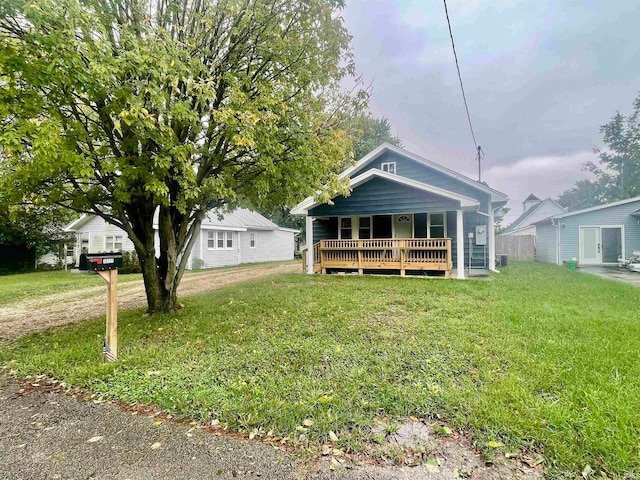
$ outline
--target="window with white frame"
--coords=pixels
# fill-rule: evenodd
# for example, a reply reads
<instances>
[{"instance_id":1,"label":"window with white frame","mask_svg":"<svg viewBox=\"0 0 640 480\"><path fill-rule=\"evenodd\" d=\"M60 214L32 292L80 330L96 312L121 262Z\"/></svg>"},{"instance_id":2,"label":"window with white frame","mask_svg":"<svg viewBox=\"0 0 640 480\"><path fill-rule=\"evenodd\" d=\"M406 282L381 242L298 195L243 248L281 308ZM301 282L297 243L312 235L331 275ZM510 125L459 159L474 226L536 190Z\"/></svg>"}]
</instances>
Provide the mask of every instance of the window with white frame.
<instances>
[{"instance_id":1,"label":"window with white frame","mask_svg":"<svg viewBox=\"0 0 640 480\"><path fill-rule=\"evenodd\" d=\"M110 251L118 251L122 250L123 246L123 239L122 235L107 235L105 238L105 250Z\"/></svg>"},{"instance_id":2,"label":"window with white frame","mask_svg":"<svg viewBox=\"0 0 640 480\"><path fill-rule=\"evenodd\" d=\"M232 249L234 242L233 232L217 231L207 231L207 248L211 250Z\"/></svg>"},{"instance_id":3,"label":"window with white frame","mask_svg":"<svg viewBox=\"0 0 640 480\"><path fill-rule=\"evenodd\" d=\"M396 173L396 163L394 162L385 162L381 163L381 169L382 171L394 174Z\"/></svg>"},{"instance_id":4,"label":"window with white frame","mask_svg":"<svg viewBox=\"0 0 640 480\"><path fill-rule=\"evenodd\" d=\"M446 217L445 213L429 213L428 224L429 238L446 238Z\"/></svg>"},{"instance_id":5,"label":"window with white frame","mask_svg":"<svg viewBox=\"0 0 640 480\"><path fill-rule=\"evenodd\" d=\"M250 248L255 248L256 246L256 233L250 233Z\"/></svg>"},{"instance_id":6,"label":"window with white frame","mask_svg":"<svg viewBox=\"0 0 640 480\"><path fill-rule=\"evenodd\" d=\"M359 217L359 227L358 232L359 234L358 239L371 239L371 217Z\"/></svg>"},{"instance_id":7,"label":"window with white frame","mask_svg":"<svg viewBox=\"0 0 640 480\"><path fill-rule=\"evenodd\" d=\"M352 230L352 217L341 217L340 220L340 239L353 239Z\"/></svg>"}]
</instances>

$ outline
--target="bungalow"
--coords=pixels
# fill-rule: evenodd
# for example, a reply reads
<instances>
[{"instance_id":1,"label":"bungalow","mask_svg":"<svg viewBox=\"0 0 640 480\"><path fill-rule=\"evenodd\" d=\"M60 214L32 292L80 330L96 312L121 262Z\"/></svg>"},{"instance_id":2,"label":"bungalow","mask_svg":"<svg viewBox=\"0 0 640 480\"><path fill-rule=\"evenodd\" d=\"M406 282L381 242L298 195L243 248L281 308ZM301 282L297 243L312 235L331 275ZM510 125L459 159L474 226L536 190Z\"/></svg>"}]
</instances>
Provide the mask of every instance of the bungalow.
<instances>
[{"instance_id":1,"label":"bungalow","mask_svg":"<svg viewBox=\"0 0 640 480\"><path fill-rule=\"evenodd\" d=\"M225 214L220 219L216 210L209 211L202 222L201 230L192 250L186 268L208 268L233 265L244 263L289 260L294 258L295 242L294 237L299 231L280 227L256 212L241 208ZM72 252L77 265L81 253L96 253L116 251L134 251L134 246L123 230L106 222L100 216L84 215L65 227L66 231L75 233L75 245ZM156 250L159 255L159 240L156 227Z\"/></svg>"},{"instance_id":2,"label":"bungalow","mask_svg":"<svg viewBox=\"0 0 640 480\"><path fill-rule=\"evenodd\" d=\"M578 260L581 265L615 265L619 256L625 257L636 250L640 250L640 197L632 198L590 208L554 215L536 222L537 242L537 261L561 265L568 260Z\"/></svg>"},{"instance_id":3,"label":"bungalow","mask_svg":"<svg viewBox=\"0 0 640 480\"><path fill-rule=\"evenodd\" d=\"M436 163L397 147L384 143L341 174L341 178L349 178L351 193L348 197L335 196L330 203L323 203L310 196L291 210L291 214L306 216L307 246L306 273L341 271L356 271L360 274L384 270L405 273L429 273L450 276L453 271L458 278L465 278L465 270L473 268L495 270L495 214L509 201L506 195Z\"/></svg>"}]
</instances>

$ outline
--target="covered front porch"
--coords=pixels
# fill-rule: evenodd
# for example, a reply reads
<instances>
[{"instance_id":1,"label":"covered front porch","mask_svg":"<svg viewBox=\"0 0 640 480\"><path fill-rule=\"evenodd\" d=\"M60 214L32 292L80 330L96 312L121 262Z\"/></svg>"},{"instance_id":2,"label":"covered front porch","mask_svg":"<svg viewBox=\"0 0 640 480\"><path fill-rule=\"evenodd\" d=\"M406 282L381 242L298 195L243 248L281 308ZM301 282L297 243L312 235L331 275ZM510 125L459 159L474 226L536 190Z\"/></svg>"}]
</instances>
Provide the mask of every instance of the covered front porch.
<instances>
[{"instance_id":1,"label":"covered front porch","mask_svg":"<svg viewBox=\"0 0 640 480\"><path fill-rule=\"evenodd\" d=\"M408 272L438 272L448 278L451 274L452 269L451 238L421 239L377 239L355 240L323 240L315 244L313 248L313 273L328 273L332 271L356 271L361 275L375 270L398 271L402 277ZM303 255L303 271L307 271L306 255Z\"/></svg>"}]
</instances>

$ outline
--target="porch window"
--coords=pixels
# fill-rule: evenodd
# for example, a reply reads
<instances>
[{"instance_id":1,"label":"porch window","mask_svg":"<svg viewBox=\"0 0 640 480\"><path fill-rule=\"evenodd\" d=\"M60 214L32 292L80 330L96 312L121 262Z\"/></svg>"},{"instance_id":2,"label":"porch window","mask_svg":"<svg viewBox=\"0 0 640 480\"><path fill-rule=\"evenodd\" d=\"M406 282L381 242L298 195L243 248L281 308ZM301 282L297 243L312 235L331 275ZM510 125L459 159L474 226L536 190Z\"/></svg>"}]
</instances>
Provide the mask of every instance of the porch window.
<instances>
[{"instance_id":1,"label":"porch window","mask_svg":"<svg viewBox=\"0 0 640 480\"><path fill-rule=\"evenodd\" d=\"M224 240L225 232L219 231L217 233L217 248L219 249L223 249L224 247Z\"/></svg>"},{"instance_id":2,"label":"porch window","mask_svg":"<svg viewBox=\"0 0 640 480\"><path fill-rule=\"evenodd\" d=\"M352 239L352 217L344 217L340 219L340 239Z\"/></svg>"},{"instance_id":3,"label":"porch window","mask_svg":"<svg viewBox=\"0 0 640 480\"><path fill-rule=\"evenodd\" d=\"M105 249L108 251L118 251L122 250L123 246L122 241L122 235L114 236L116 235L105 236Z\"/></svg>"},{"instance_id":4,"label":"porch window","mask_svg":"<svg viewBox=\"0 0 640 480\"><path fill-rule=\"evenodd\" d=\"M359 217L359 239L371 239L371 217Z\"/></svg>"},{"instance_id":5,"label":"porch window","mask_svg":"<svg viewBox=\"0 0 640 480\"><path fill-rule=\"evenodd\" d=\"M381 169L382 171L394 174L396 173L396 163L394 162L383 162L385 163L381 163Z\"/></svg>"},{"instance_id":6,"label":"porch window","mask_svg":"<svg viewBox=\"0 0 640 480\"><path fill-rule=\"evenodd\" d=\"M429 238L446 238L446 221L444 213L429 213Z\"/></svg>"}]
</instances>

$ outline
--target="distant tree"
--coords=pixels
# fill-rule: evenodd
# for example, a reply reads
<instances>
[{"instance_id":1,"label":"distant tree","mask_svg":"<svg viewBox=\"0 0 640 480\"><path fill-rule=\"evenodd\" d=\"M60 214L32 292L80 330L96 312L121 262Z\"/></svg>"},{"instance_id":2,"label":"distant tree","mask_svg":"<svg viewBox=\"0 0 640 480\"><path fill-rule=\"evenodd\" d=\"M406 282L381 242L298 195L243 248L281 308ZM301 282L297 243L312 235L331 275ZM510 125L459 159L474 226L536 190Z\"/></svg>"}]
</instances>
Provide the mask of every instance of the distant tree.
<instances>
[{"instance_id":1,"label":"distant tree","mask_svg":"<svg viewBox=\"0 0 640 480\"><path fill-rule=\"evenodd\" d=\"M63 244L73 240L73 236L64 231L64 227L72 220L75 215L72 211L60 207L52 206L15 205L10 207L4 205L0 210L0 245L23 245L34 248L37 257L50 252L60 253Z\"/></svg>"},{"instance_id":2,"label":"distant tree","mask_svg":"<svg viewBox=\"0 0 640 480\"><path fill-rule=\"evenodd\" d=\"M625 118L619 111L614 115L611 120L600 128L606 147L602 148L597 147L593 150L599 157L598 163L590 162L586 163L584 169L595 176L595 181L581 180L577 182L575 186L562 193L559 198L559 203L571 210L586 208L603 203L607 203L640 195L640 95L634 100L631 114Z\"/></svg>"},{"instance_id":3,"label":"distant tree","mask_svg":"<svg viewBox=\"0 0 640 480\"><path fill-rule=\"evenodd\" d=\"M583 179L576 182L574 186L564 191L558 198L558 203L570 211L580 210L579 209L592 207L604 203L602 196L602 188L599 182L586 179Z\"/></svg>"},{"instance_id":4,"label":"distant tree","mask_svg":"<svg viewBox=\"0 0 640 480\"><path fill-rule=\"evenodd\" d=\"M206 211L244 200L266 209L288 204L318 191L323 199L332 191L346 191L346 185L337 175L348 163L352 139L350 118L360 113L368 98L366 92L342 92L342 79L355 73L349 35L341 15L343 0L191 0L169 1L143 0L1 0L0 5L0 153L0 203L30 205L61 205L78 212L92 213L125 230L135 248L142 270L149 312L168 312L177 306L177 289ZM159 256L154 242L156 230L159 237Z\"/></svg>"},{"instance_id":5,"label":"distant tree","mask_svg":"<svg viewBox=\"0 0 640 480\"><path fill-rule=\"evenodd\" d=\"M401 148L404 146L399 136L394 136L391 131L391 125L387 118L375 118L369 114L353 118L356 131L356 138L353 144L353 152L355 160L357 161L380 145L386 142Z\"/></svg>"}]
</instances>

